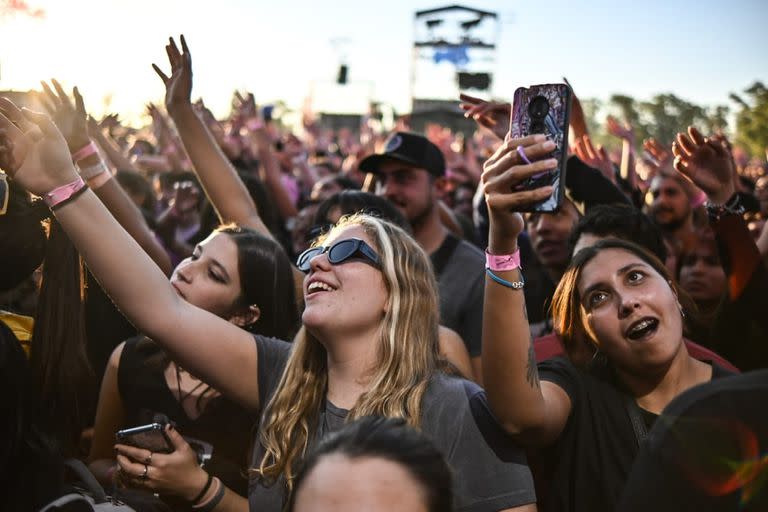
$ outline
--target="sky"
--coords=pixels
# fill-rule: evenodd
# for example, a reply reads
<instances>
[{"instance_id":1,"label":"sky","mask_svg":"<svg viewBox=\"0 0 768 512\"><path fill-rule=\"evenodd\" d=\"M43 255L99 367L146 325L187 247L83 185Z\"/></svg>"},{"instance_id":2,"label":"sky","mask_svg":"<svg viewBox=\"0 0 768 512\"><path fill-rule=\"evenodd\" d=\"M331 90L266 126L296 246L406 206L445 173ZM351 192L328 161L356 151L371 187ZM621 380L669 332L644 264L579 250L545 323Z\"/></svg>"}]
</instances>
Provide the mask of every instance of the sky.
<instances>
[{"instance_id":1,"label":"sky","mask_svg":"<svg viewBox=\"0 0 768 512\"><path fill-rule=\"evenodd\" d=\"M414 11L447 5L436 1L390 0L384 2L295 0L291 1L235 0L200 1L190 0L23 0L32 8L45 11L43 18L1 13L8 1L0 0L0 91L39 88L39 80L55 77L68 87L78 85L91 112L117 111L130 120L140 120L146 101L162 102L164 87L149 65L154 62L167 69L164 45L169 35L185 34L193 55L194 97L202 96L217 115L226 114L233 89L250 90L261 105L281 100L296 108L311 94L316 108L357 110L370 98L390 104L398 111L409 111L415 30ZM498 13L497 48L493 62L475 63L476 69L494 73L493 88L486 96L509 100L517 87L568 79L580 97L605 99L618 92L646 100L656 93L671 92L701 105L729 104L728 93L741 91L758 79L768 84L768 2L759 0L699 0L593 1L551 0L547 2L515 0L495 1L475 0L464 5ZM426 59L416 70L418 90L450 96L453 68L444 62L436 70ZM342 58L349 67L350 85L343 89L333 84Z\"/></svg>"}]
</instances>

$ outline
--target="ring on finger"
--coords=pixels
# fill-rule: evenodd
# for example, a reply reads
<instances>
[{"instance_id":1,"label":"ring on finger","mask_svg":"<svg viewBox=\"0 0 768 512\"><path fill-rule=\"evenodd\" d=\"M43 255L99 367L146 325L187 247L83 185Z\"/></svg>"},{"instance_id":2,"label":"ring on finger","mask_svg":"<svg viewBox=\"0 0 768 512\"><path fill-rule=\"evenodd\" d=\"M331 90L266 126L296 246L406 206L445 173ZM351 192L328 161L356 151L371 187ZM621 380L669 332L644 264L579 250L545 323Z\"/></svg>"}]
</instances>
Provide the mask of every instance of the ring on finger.
<instances>
[{"instance_id":1,"label":"ring on finger","mask_svg":"<svg viewBox=\"0 0 768 512\"><path fill-rule=\"evenodd\" d=\"M145 465L151 465L151 463L153 454L150 450L149 454L144 460Z\"/></svg>"},{"instance_id":2,"label":"ring on finger","mask_svg":"<svg viewBox=\"0 0 768 512\"><path fill-rule=\"evenodd\" d=\"M144 470L140 477L143 480L147 480L149 477L149 467L146 463L144 466Z\"/></svg>"}]
</instances>

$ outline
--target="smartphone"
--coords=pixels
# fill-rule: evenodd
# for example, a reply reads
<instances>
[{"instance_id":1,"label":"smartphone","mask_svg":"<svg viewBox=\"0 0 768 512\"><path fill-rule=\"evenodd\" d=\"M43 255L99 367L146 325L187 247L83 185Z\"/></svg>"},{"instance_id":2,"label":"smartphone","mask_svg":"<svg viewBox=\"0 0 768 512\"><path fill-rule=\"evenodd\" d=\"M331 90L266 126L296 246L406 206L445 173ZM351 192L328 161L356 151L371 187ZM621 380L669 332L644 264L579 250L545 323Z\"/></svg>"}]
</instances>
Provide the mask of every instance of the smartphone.
<instances>
[{"instance_id":1,"label":"smartphone","mask_svg":"<svg viewBox=\"0 0 768 512\"><path fill-rule=\"evenodd\" d=\"M517 186L515 190L531 190L550 185L554 187L550 197L529 207L526 211L541 212L552 212L558 209L563 197L566 167L568 134L571 104L571 88L566 84L543 84L517 89L514 94L510 128L512 138L520 138L535 134L544 134L557 145L550 156L558 160L558 165L556 169L532 176Z\"/></svg>"},{"instance_id":2,"label":"smartphone","mask_svg":"<svg viewBox=\"0 0 768 512\"><path fill-rule=\"evenodd\" d=\"M173 453L174 447L165 430L165 425L160 423L153 423L118 431L116 437L119 443L149 450L154 453Z\"/></svg>"}]
</instances>

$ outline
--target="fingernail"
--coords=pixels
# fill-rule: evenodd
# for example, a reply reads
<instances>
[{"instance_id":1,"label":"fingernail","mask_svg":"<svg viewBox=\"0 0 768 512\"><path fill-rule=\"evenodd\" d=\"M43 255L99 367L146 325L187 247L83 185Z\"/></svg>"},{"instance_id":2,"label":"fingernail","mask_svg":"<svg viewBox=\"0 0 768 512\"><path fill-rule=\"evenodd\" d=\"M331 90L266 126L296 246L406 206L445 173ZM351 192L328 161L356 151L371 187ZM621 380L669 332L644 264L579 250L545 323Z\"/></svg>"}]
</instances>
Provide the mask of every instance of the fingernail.
<instances>
[{"instance_id":1,"label":"fingernail","mask_svg":"<svg viewBox=\"0 0 768 512\"><path fill-rule=\"evenodd\" d=\"M547 141L543 143L542 147L545 149L553 149L557 146L556 145L553 141Z\"/></svg>"},{"instance_id":2,"label":"fingernail","mask_svg":"<svg viewBox=\"0 0 768 512\"><path fill-rule=\"evenodd\" d=\"M548 166L554 167L557 166L558 162L558 160L554 158L550 158L552 159L547 159L546 164Z\"/></svg>"},{"instance_id":3,"label":"fingernail","mask_svg":"<svg viewBox=\"0 0 768 512\"><path fill-rule=\"evenodd\" d=\"M543 134L537 134L535 135L534 136L534 141L539 142L546 140L546 136Z\"/></svg>"}]
</instances>

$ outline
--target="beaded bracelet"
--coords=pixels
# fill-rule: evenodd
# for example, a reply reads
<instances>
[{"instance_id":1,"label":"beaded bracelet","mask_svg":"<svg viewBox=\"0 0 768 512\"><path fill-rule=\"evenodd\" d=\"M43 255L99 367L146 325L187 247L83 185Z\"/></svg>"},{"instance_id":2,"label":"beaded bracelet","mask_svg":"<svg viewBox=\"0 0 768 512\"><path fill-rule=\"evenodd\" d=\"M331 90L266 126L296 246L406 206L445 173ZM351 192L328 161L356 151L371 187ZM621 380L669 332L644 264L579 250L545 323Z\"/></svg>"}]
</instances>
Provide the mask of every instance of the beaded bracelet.
<instances>
[{"instance_id":1,"label":"beaded bracelet","mask_svg":"<svg viewBox=\"0 0 768 512\"><path fill-rule=\"evenodd\" d=\"M495 274L488 268L486 270L487 275L494 281L506 287L514 289L519 290L523 288L525 283L524 278L521 271L520 274L520 281L511 282L503 279Z\"/></svg>"}]
</instances>

